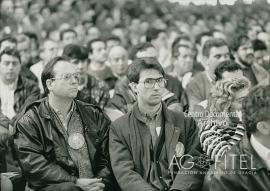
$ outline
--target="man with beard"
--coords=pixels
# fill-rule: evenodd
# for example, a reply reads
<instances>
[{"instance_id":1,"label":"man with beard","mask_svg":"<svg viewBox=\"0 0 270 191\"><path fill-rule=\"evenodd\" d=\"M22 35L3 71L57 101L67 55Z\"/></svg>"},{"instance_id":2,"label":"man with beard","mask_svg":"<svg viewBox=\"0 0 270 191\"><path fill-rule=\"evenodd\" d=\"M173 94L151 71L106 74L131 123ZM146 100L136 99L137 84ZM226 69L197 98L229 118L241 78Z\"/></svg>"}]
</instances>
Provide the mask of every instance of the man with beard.
<instances>
[{"instance_id":1,"label":"man with beard","mask_svg":"<svg viewBox=\"0 0 270 191\"><path fill-rule=\"evenodd\" d=\"M241 67L245 76L250 80L252 86L256 85L260 82L266 79L269 75L265 69L261 66L254 62L254 50L252 46L252 43L247 36L243 35L237 35L239 36L235 36L232 42L231 46L235 60Z\"/></svg>"}]
</instances>

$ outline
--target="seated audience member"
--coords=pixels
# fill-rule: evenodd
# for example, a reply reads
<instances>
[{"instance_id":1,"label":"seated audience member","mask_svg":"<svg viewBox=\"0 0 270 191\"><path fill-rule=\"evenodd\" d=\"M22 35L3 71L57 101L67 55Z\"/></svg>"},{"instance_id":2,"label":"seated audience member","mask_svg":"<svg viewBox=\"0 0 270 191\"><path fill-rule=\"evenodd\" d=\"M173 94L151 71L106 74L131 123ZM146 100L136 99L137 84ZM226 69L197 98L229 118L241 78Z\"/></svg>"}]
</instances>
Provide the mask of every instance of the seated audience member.
<instances>
[{"instance_id":1,"label":"seated audience member","mask_svg":"<svg viewBox=\"0 0 270 191\"><path fill-rule=\"evenodd\" d=\"M163 100L167 97L174 96L172 97L176 97L177 101L180 103L182 99L183 93L183 89L181 83L174 77L170 75L165 73L165 77L167 80L167 85L163 95ZM135 58L139 58L148 57L157 58L158 53L154 46L150 43L142 43L135 46L133 51L132 52L133 56L131 57Z\"/></svg>"},{"instance_id":2,"label":"seated audience member","mask_svg":"<svg viewBox=\"0 0 270 191\"><path fill-rule=\"evenodd\" d=\"M255 63L254 56L254 50L252 46L252 42L247 36L243 35L236 35L233 39L231 46L235 60L241 67L244 74L250 81L252 86L258 85L259 84L267 78L269 77L269 75L267 71L261 66L257 63Z\"/></svg>"},{"instance_id":3,"label":"seated audience member","mask_svg":"<svg viewBox=\"0 0 270 191\"><path fill-rule=\"evenodd\" d=\"M126 76L129 62L128 57L128 52L121 46L117 45L112 47L111 48L108 53L108 62L113 74L117 79L114 89L110 91L111 96L109 97L113 97L115 90L116 89L122 85L117 85L120 83L124 83L127 79L127 77Z\"/></svg>"},{"instance_id":4,"label":"seated audience member","mask_svg":"<svg viewBox=\"0 0 270 191\"><path fill-rule=\"evenodd\" d=\"M242 69L238 64L233 61L223 61L217 66L214 72L215 78L215 83L218 81L226 79L229 80L236 77L244 77ZM193 110L194 112L198 112L205 111L207 107L208 103L208 99L205 100L195 105Z\"/></svg>"},{"instance_id":5,"label":"seated audience member","mask_svg":"<svg viewBox=\"0 0 270 191\"><path fill-rule=\"evenodd\" d=\"M41 46L40 54L41 60L30 67L30 71L33 72L38 79L39 87L41 91L41 93L45 93L44 92L42 85L41 78L41 74L46 64L53 58L58 55L58 46L57 42L56 42L52 40L45 40L43 44Z\"/></svg>"},{"instance_id":6,"label":"seated audience member","mask_svg":"<svg viewBox=\"0 0 270 191\"><path fill-rule=\"evenodd\" d=\"M31 43L30 39L26 36L25 35L21 35L17 37L17 49L20 55L21 59L21 69L20 74L25 77L33 81L38 83L38 79L33 72L30 71L30 67L35 63L32 63L31 54Z\"/></svg>"},{"instance_id":7,"label":"seated audience member","mask_svg":"<svg viewBox=\"0 0 270 191\"><path fill-rule=\"evenodd\" d=\"M9 36L2 38L0 41L0 52L7 48L12 49L16 49L17 47L17 41L14 37L10 36Z\"/></svg>"},{"instance_id":8,"label":"seated audience member","mask_svg":"<svg viewBox=\"0 0 270 191\"><path fill-rule=\"evenodd\" d=\"M171 75L177 78L181 83L183 88L185 89L187 84L189 83L193 76L194 56L193 50L188 46L179 44L175 47L172 47L172 57L173 73L172 71Z\"/></svg>"},{"instance_id":9,"label":"seated audience member","mask_svg":"<svg viewBox=\"0 0 270 191\"><path fill-rule=\"evenodd\" d=\"M39 98L40 91L37 85L32 81L20 75L21 65L21 61L20 56L17 50L13 49L4 49L0 54L0 101L1 111L7 118L11 120L15 118L20 111L22 111L25 105Z\"/></svg>"},{"instance_id":10,"label":"seated audience member","mask_svg":"<svg viewBox=\"0 0 270 191\"><path fill-rule=\"evenodd\" d=\"M234 145L241 141L242 137L244 136L245 130L242 124L241 114L242 100L247 96L250 87L250 83L248 79L244 77L235 77L233 78L220 80L211 88L211 92L208 99L207 108L207 112L205 117L200 119L198 123L200 130L200 142L204 152L214 161L219 159Z\"/></svg>"},{"instance_id":11,"label":"seated audience member","mask_svg":"<svg viewBox=\"0 0 270 191\"><path fill-rule=\"evenodd\" d=\"M159 29L153 28L149 28L146 32L146 42L151 43L155 49L157 53L157 55L156 57L161 64L165 71L170 71L171 65L171 61L170 63L171 57L171 53L170 55L169 47L167 31Z\"/></svg>"},{"instance_id":12,"label":"seated audience member","mask_svg":"<svg viewBox=\"0 0 270 191\"><path fill-rule=\"evenodd\" d=\"M115 94L108 104L108 107L115 109L122 112L123 113L127 113L131 109L133 105L136 101L136 94L130 89L129 84L129 80L128 78L124 78L115 88ZM182 87L180 82L175 78L167 74L165 74L165 78L167 79L166 89L163 93L163 101L167 104L168 108L176 111L182 111L182 107L180 103L181 98L182 94ZM131 58L151 58L156 58L157 54L157 53L154 47L149 43L143 43L136 45L132 51Z\"/></svg>"},{"instance_id":13,"label":"seated audience member","mask_svg":"<svg viewBox=\"0 0 270 191\"><path fill-rule=\"evenodd\" d=\"M77 42L77 38L78 34L77 33L74 29L70 28L69 28L62 30L60 33L60 38L61 46L59 52L60 56L62 54L63 48L67 45L72 44L76 44Z\"/></svg>"},{"instance_id":14,"label":"seated audience member","mask_svg":"<svg viewBox=\"0 0 270 191\"><path fill-rule=\"evenodd\" d=\"M189 167L195 174L189 173L189 170L177 174L178 170L177 165L171 167L171 163L176 156L180 158L186 155L192 156L192 161L183 159L181 165L185 166L188 162L196 161L200 152L196 149L198 145L198 137L196 124L193 119L184 117L183 112L176 112L168 110L167 106L162 101L162 93L166 85L165 73L162 67L155 58L136 58L129 67L127 75L130 81L130 86L137 95L137 101L132 109L128 113L114 121L110 130L109 148L112 167L115 176L119 185L123 191L152 190L150 191L163 190L195 190L200 189L203 177L203 175L199 174L197 166Z\"/></svg>"},{"instance_id":15,"label":"seated audience member","mask_svg":"<svg viewBox=\"0 0 270 191\"><path fill-rule=\"evenodd\" d=\"M246 97L243 102L242 110L243 114L243 123L246 130L246 135L242 140L223 156L223 158L211 168L204 183L204 190L215 191L239 190L240 191L252 191L257 190L264 191L268 191L270 186L269 170L270 168L269 158L270 148L269 144L270 136L270 114L269 116L270 108L270 85L266 86L259 86L254 88Z\"/></svg>"},{"instance_id":16,"label":"seated audience member","mask_svg":"<svg viewBox=\"0 0 270 191\"><path fill-rule=\"evenodd\" d=\"M80 73L79 90L77 97L80 101L82 101L96 105L97 105L101 108L104 108L106 106L109 99L109 90L106 84L102 81L98 80L87 73L88 68L89 64L88 55L88 51L85 47L73 44L70 44L65 47L64 46L63 55L68 57L70 60L70 62L76 66L78 72Z\"/></svg>"},{"instance_id":17,"label":"seated audience member","mask_svg":"<svg viewBox=\"0 0 270 191\"><path fill-rule=\"evenodd\" d=\"M229 52L229 48L227 44L224 40L212 38L208 40L204 43L202 51L203 59L203 64L205 68L205 71L197 73L187 86L186 89L186 93L188 98L189 106L189 111L194 111L194 106L199 103L207 99L210 92L210 90L214 83L215 77L214 72L217 66L222 62L228 60L230 60Z\"/></svg>"},{"instance_id":18,"label":"seated audience member","mask_svg":"<svg viewBox=\"0 0 270 191\"><path fill-rule=\"evenodd\" d=\"M118 36L114 35L111 35L107 37L106 40L106 47L108 54L110 50L113 46L121 46L121 40Z\"/></svg>"},{"instance_id":19,"label":"seated audience member","mask_svg":"<svg viewBox=\"0 0 270 191\"><path fill-rule=\"evenodd\" d=\"M173 55L175 50L179 50L176 48L180 45L184 45L188 47L192 50L193 56L193 71L192 69L193 74L196 74L197 72L204 71L204 67L196 60L197 54L198 53L196 49L195 45L190 38L186 35L180 35L174 40L171 46L172 55L172 59L173 59ZM177 54L177 51L176 52Z\"/></svg>"},{"instance_id":20,"label":"seated audience member","mask_svg":"<svg viewBox=\"0 0 270 191\"><path fill-rule=\"evenodd\" d=\"M2 38L0 41L0 52L7 48L12 49L17 49L17 42L16 38L15 38L11 36L9 36ZM35 76L27 67L23 65L21 69L21 70L20 74L27 78L32 80L36 82L37 82L38 79ZM27 40L26 36L24 39L19 38L20 45L19 47L21 50L21 47L25 45L27 46L27 43L23 41L25 40L26 42ZM21 43L23 44L22 46ZM22 40L23 42L21 42Z\"/></svg>"},{"instance_id":21,"label":"seated audience member","mask_svg":"<svg viewBox=\"0 0 270 191\"><path fill-rule=\"evenodd\" d=\"M252 41L252 46L254 50L254 55L255 63L256 63L263 67L263 68L270 73L270 62L269 53L268 53L266 44L262 41L258 39L256 39Z\"/></svg>"},{"instance_id":22,"label":"seated audience member","mask_svg":"<svg viewBox=\"0 0 270 191\"><path fill-rule=\"evenodd\" d=\"M5 141L1 143L0 147L2 160L1 169L3 166L2 172L14 172L18 173L18 176L12 176L11 180L7 179L4 183L9 182L13 185L14 189L22 190L24 188L25 184L22 179L18 179L20 173L20 169L17 162L16 158L13 153L13 140L12 138L14 121L18 118L20 112L24 109L26 105L39 98L40 91L36 83L20 75L21 65L20 55L17 50L13 49L5 48L0 54L0 119L0 129L2 129L0 135L0 139L4 139Z\"/></svg>"},{"instance_id":23,"label":"seated audience member","mask_svg":"<svg viewBox=\"0 0 270 191\"><path fill-rule=\"evenodd\" d=\"M89 51L89 58L91 61L88 68L88 73L92 76L99 80L105 81L109 88L110 89L114 89L115 84L117 80L118 79L114 76L110 67L105 64L107 60L106 45L103 39L97 38L99 39L94 39L90 41L87 43L87 47Z\"/></svg>"},{"instance_id":24,"label":"seated audience member","mask_svg":"<svg viewBox=\"0 0 270 191\"><path fill-rule=\"evenodd\" d=\"M111 172L108 145L110 120L103 114L100 108L75 99L78 92L79 80L79 76L74 65L70 63L65 57L54 57L45 67L42 73L42 83L47 97L37 101L28 106L24 111L21 118L17 122L14 137L15 146L20 166L29 186L32 190L51 191L88 191L95 190L99 191L106 190L116 190L112 185L113 176Z\"/></svg>"}]
</instances>

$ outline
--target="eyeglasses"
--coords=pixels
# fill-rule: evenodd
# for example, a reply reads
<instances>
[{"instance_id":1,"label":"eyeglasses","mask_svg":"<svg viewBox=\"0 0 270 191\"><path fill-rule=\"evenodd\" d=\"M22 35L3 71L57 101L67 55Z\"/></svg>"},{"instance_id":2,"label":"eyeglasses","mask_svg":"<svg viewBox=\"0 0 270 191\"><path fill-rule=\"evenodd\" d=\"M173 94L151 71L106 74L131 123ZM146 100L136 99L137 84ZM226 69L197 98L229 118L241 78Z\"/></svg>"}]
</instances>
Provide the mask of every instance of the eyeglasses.
<instances>
[{"instance_id":1,"label":"eyeglasses","mask_svg":"<svg viewBox=\"0 0 270 191\"><path fill-rule=\"evenodd\" d=\"M70 73L66 74L63 74L61 77L57 78L50 78L53 80L62 80L70 82L73 80L71 79L75 79L78 83L80 80L80 73Z\"/></svg>"},{"instance_id":2,"label":"eyeglasses","mask_svg":"<svg viewBox=\"0 0 270 191\"><path fill-rule=\"evenodd\" d=\"M156 83L157 83L160 88L164 88L166 85L167 79L163 78L153 79L149 78L144 81L142 82L138 82L140 83L144 83L144 87L148 89L154 88Z\"/></svg>"}]
</instances>

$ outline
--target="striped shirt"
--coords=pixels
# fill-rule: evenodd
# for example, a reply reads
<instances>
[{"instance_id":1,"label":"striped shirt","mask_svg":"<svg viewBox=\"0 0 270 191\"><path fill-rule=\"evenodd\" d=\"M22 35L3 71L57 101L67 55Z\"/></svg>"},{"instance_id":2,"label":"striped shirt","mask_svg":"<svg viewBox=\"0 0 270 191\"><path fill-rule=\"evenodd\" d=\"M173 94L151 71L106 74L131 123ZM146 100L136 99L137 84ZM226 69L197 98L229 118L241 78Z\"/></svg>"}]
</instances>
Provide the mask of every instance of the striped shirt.
<instances>
[{"instance_id":1,"label":"striped shirt","mask_svg":"<svg viewBox=\"0 0 270 191\"><path fill-rule=\"evenodd\" d=\"M200 141L203 151L214 161L215 161L221 158L225 152L227 152L232 146L237 144L242 138L244 136L245 130L245 129L242 124L237 124L236 126L232 127L225 126L218 124L206 122L206 123L199 122L200 132Z\"/></svg>"}]
</instances>

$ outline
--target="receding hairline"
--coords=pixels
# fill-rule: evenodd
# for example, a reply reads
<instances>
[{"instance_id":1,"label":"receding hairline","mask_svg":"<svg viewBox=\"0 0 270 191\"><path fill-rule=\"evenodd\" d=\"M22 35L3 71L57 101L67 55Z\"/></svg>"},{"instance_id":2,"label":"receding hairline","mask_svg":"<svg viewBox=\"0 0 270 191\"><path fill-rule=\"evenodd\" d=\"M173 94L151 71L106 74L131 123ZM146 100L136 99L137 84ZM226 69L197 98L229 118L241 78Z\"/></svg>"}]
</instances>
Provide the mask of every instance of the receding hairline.
<instances>
[{"instance_id":1,"label":"receding hairline","mask_svg":"<svg viewBox=\"0 0 270 191\"><path fill-rule=\"evenodd\" d=\"M128 54L127 50L123 47L118 45L115 46L111 47L109 51L108 56L110 59L110 55L113 53L115 53L115 51L120 50L122 54L123 53L127 55L128 55Z\"/></svg>"}]
</instances>

